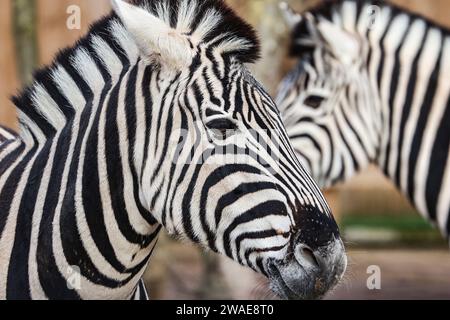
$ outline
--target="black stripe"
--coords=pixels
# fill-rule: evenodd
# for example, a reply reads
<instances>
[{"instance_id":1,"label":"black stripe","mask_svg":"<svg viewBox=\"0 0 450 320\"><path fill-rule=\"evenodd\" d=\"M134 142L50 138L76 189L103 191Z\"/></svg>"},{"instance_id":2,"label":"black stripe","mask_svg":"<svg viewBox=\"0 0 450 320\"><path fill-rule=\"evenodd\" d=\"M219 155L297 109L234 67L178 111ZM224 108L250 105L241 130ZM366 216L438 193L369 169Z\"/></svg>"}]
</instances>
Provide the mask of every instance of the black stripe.
<instances>
[{"instance_id":1,"label":"black stripe","mask_svg":"<svg viewBox=\"0 0 450 320\"><path fill-rule=\"evenodd\" d=\"M252 221L270 216L286 216L287 214L286 207L284 203L277 201L267 201L257 205L253 208L243 213L234 219L232 223L228 226L224 233L223 238L223 242L225 253L228 257L233 258L231 244L231 233L240 225Z\"/></svg>"},{"instance_id":2,"label":"black stripe","mask_svg":"<svg viewBox=\"0 0 450 320\"><path fill-rule=\"evenodd\" d=\"M424 49L425 40L428 32L424 32L423 39L422 37L421 42L420 48L411 66L411 73L406 91L406 96L404 104L402 109L400 126L399 131L399 147L398 145L399 154L394 181L400 187L400 174L401 170L400 166L402 162L401 156L405 134L406 125L411 109L414 99L415 90L417 86L418 68L419 61Z\"/></svg>"},{"instance_id":3,"label":"black stripe","mask_svg":"<svg viewBox=\"0 0 450 320\"><path fill-rule=\"evenodd\" d=\"M47 144L40 152L33 164L28 177L26 186L22 194L16 195L21 201L17 217L15 233L16 235L10 261L8 274L7 299L12 300L30 300L28 268L32 224L30 220L30 215L34 213L37 196L39 191L42 178L42 168L44 168L49 160L53 162L53 159L49 159L50 144ZM21 179L16 175L9 178Z\"/></svg>"},{"instance_id":4,"label":"black stripe","mask_svg":"<svg viewBox=\"0 0 450 320\"><path fill-rule=\"evenodd\" d=\"M436 220L437 211L437 207L439 196L444 197L449 196L441 194L443 185L442 184L445 174L447 163L449 157L450 143L450 97L447 103L445 112L440 121L440 123L430 156L430 166L428 172L426 186L426 200L431 220Z\"/></svg>"},{"instance_id":5,"label":"black stripe","mask_svg":"<svg viewBox=\"0 0 450 320\"><path fill-rule=\"evenodd\" d=\"M404 44L405 40L408 35L410 28L411 24L411 20L408 20L408 27L405 33L402 38L401 43L397 49L394 55L394 67L392 71L392 78L390 84L389 100L388 104L390 108L389 122L386 134L388 139L388 144L386 149L386 153L385 162L383 166L388 173L389 162L391 157L391 148L396 146L391 146L391 140L393 128L393 117L395 106L394 104L399 83L399 80L401 72L401 67L400 54Z\"/></svg>"},{"instance_id":6,"label":"black stripe","mask_svg":"<svg viewBox=\"0 0 450 320\"><path fill-rule=\"evenodd\" d=\"M134 159L135 152L137 123L136 104L137 84L138 64L134 66L131 72L127 83L125 103L126 113L125 111L127 126L127 132L129 144L128 153L128 160L132 176L134 199L141 216L145 219L148 224L153 225L157 224L157 222L148 210L143 207L139 197L139 183L138 174L136 170Z\"/></svg>"},{"instance_id":7,"label":"black stripe","mask_svg":"<svg viewBox=\"0 0 450 320\"><path fill-rule=\"evenodd\" d=\"M424 133L429 116L437 89L438 85L438 79L442 57L442 50L441 50L438 61L435 65L432 73L431 73L423 103L420 109L420 114L417 123L416 128L412 142L408 166L408 194L410 199L414 199L415 181L414 177L416 170L417 161L420 151L422 143Z\"/></svg>"}]
</instances>

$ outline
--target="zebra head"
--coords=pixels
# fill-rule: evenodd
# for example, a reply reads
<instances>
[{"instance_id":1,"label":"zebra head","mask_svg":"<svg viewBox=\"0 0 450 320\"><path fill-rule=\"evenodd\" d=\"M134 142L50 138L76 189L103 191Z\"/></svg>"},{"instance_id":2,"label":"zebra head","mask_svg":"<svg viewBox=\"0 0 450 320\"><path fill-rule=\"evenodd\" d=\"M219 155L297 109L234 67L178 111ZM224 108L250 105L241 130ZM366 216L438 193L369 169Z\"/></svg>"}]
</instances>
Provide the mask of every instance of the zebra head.
<instances>
[{"instance_id":1,"label":"zebra head","mask_svg":"<svg viewBox=\"0 0 450 320\"><path fill-rule=\"evenodd\" d=\"M356 1L339 1L332 4L325 4L319 8L301 15L295 12L285 4L282 7L287 21L292 30L292 54L300 59L298 64L281 83L276 101L279 107L292 143L301 161L321 188L326 188L349 178L375 160L379 148L380 114L376 111L377 95L370 83L365 57L367 52L359 33L348 31L352 27L345 28L356 8ZM363 26L367 29L370 25L369 15L361 14L360 20L356 21L359 27ZM370 7L368 2L361 12L366 12ZM355 28L355 18L353 14L353 28Z\"/></svg>"},{"instance_id":2,"label":"zebra head","mask_svg":"<svg viewBox=\"0 0 450 320\"><path fill-rule=\"evenodd\" d=\"M136 1L133 5L118 0L114 2L115 11L141 53L141 64L154 66L152 75L143 79L142 87L149 87L152 94L151 116L147 119L153 126L147 132L141 180L141 199L144 205L169 233L181 237L224 255L267 276L275 292L285 298L312 298L321 296L338 282L346 269L346 256L336 223L319 189L299 163L287 136L278 111L271 98L251 75L244 64L257 59L259 46L254 30L239 18L221 1L208 0L204 1ZM146 104L150 98L144 98L141 103Z\"/></svg>"}]
</instances>

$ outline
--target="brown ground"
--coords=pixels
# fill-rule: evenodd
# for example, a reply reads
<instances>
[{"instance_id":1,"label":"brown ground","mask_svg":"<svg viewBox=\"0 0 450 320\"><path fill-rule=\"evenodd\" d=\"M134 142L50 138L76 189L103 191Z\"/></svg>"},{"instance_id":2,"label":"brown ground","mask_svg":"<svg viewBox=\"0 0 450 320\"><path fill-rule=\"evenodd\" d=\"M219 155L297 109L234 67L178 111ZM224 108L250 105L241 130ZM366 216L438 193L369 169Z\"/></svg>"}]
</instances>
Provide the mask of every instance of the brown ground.
<instances>
[{"instance_id":1,"label":"brown ground","mask_svg":"<svg viewBox=\"0 0 450 320\"><path fill-rule=\"evenodd\" d=\"M421 250L369 250L359 249L349 251L350 262L348 271L343 282L327 299L450 299L450 253L446 250L433 249ZM166 270L165 281L160 281L157 290L153 290L153 297L164 299L197 299L201 298L216 299L226 298L239 299L267 299L272 297L267 288L265 280L251 272L226 260L222 259L220 263L224 278L222 283L207 279L208 284L214 282L210 288L206 288L200 284L205 282L204 273L201 262L201 256L194 248L186 247L175 252L175 259L166 260L172 267L167 266ZM381 270L381 290L369 290L366 285L367 279L370 275L365 272L370 265L378 265ZM219 279L214 274L211 279ZM202 286L205 290L197 289ZM224 284L228 289L224 289Z\"/></svg>"},{"instance_id":2,"label":"brown ground","mask_svg":"<svg viewBox=\"0 0 450 320\"><path fill-rule=\"evenodd\" d=\"M329 299L450 299L450 253L446 250L426 249L428 250L365 250L351 251L349 254L351 260L345 281L334 293L330 294ZM369 265L378 265L381 270L381 290L368 290L366 284L367 279L369 275L366 272Z\"/></svg>"}]
</instances>

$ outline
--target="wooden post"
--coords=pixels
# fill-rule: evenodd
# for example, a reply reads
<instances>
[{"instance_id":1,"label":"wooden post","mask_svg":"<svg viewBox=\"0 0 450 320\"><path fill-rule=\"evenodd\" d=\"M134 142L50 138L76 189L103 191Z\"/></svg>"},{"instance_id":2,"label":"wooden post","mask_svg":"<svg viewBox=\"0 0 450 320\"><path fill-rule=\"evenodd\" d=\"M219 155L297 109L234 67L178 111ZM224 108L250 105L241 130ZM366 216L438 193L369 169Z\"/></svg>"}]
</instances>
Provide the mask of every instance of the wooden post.
<instances>
[{"instance_id":1,"label":"wooden post","mask_svg":"<svg viewBox=\"0 0 450 320\"><path fill-rule=\"evenodd\" d=\"M13 129L17 129L17 119L15 109L9 98L14 92L18 84L16 70L16 59L12 28L12 0L2 0L0 3L0 68L1 71L0 76L0 124Z\"/></svg>"},{"instance_id":2,"label":"wooden post","mask_svg":"<svg viewBox=\"0 0 450 320\"><path fill-rule=\"evenodd\" d=\"M36 0L13 0L13 17L14 35L16 51L18 71L19 77L23 85L29 83L32 79L32 74L37 64L38 60L36 26Z\"/></svg>"}]
</instances>

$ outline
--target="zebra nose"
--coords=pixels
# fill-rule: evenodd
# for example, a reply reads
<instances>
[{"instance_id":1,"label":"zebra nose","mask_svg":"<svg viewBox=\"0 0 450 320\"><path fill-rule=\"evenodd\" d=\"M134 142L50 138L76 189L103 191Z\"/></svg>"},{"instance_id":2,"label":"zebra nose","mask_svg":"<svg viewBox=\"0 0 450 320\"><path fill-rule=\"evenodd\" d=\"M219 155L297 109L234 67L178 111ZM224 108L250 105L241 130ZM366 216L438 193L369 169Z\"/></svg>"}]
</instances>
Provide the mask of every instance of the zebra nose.
<instances>
[{"instance_id":1,"label":"zebra nose","mask_svg":"<svg viewBox=\"0 0 450 320\"><path fill-rule=\"evenodd\" d=\"M297 244L294 250L294 256L297 263L307 272L315 274L320 277L327 280L327 282L332 283L340 280L346 269L347 265L347 259L344 246L341 239L336 239L325 246L318 248L314 250L308 246L302 243Z\"/></svg>"},{"instance_id":2,"label":"zebra nose","mask_svg":"<svg viewBox=\"0 0 450 320\"><path fill-rule=\"evenodd\" d=\"M298 263L303 266L307 265L307 269L314 268L319 269L321 264L323 264L323 260L320 256L315 254L313 250L306 245L304 244L298 244L294 251L294 255Z\"/></svg>"},{"instance_id":3,"label":"zebra nose","mask_svg":"<svg viewBox=\"0 0 450 320\"><path fill-rule=\"evenodd\" d=\"M314 252L318 248L323 247L332 242L340 237L339 229L336 222L333 217L320 211L316 208L309 207L307 208L303 208L297 211L296 220L296 224L297 228L295 236L294 245L301 245L305 248L308 248Z\"/></svg>"},{"instance_id":4,"label":"zebra nose","mask_svg":"<svg viewBox=\"0 0 450 320\"><path fill-rule=\"evenodd\" d=\"M298 243L293 249L293 254L281 263L273 262L269 266L269 270L275 290L282 297L288 299L314 299L322 297L341 280L345 272L347 265L347 260L343 243L340 239L336 239L324 246L314 249L303 243Z\"/></svg>"}]
</instances>

